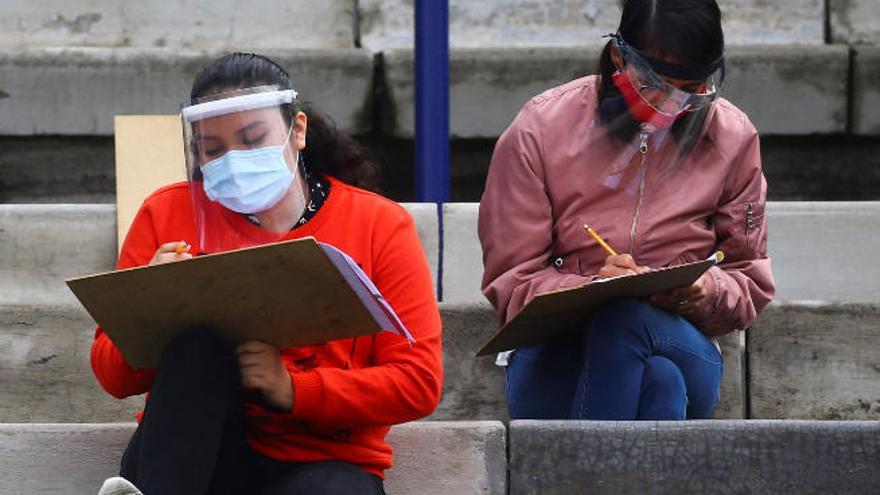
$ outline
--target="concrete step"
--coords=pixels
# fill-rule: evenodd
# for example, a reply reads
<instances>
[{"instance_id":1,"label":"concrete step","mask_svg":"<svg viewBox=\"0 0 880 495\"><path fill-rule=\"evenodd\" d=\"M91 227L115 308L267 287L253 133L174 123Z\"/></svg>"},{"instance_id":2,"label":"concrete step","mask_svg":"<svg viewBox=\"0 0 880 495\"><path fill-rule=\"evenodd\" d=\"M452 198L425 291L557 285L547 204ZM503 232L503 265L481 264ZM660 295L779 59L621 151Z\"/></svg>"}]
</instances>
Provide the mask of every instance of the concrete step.
<instances>
[{"instance_id":1,"label":"concrete step","mask_svg":"<svg viewBox=\"0 0 880 495\"><path fill-rule=\"evenodd\" d=\"M620 21L620 0L596 0L588 2L573 0L539 1L521 0L494 0L475 2L464 0L451 0L449 17L450 27L450 46L456 47L561 46L580 46L601 43L601 36L615 31ZM815 45L824 43L825 8L821 1L784 0L770 3L759 0L729 0L719 3L722 10L725 39L734 44L762 43L773 44L800 44ZM413 44L413 2L405 0L361 0L359 6L362 44L372 49L411 48ZM871 0L861 0L866 4Z\"/></svg>"},{"instance_id":2,"label":"concrete step","mask_svg":"<svg viewBox=\"0 0 880 495\"><path fill-rule=\"evenodd\" d=\"M849 48L843 45L793 46L733 45L727 49L728 77L723 94L748 115L762 135L798 135L843 133L847 131L848 111ZM450 54L451 133L458 138L497 138L530 98L548 89L576 78L596 72L601 48L572 45L567 47L540 48L536 47L455 49ZM385 77L390 97L385 110L392 118L386 119L385 133L398 137L411 137L414 133L414 98L413 52L407 49L391 49L384 53ZM880 110L875 108L865 112L875 116Z\"/></svg>"},{"instance_id":3,"label":"concrete step","mask_svg":"<svg viewBox=\"0 0 880 495\"><path fill-rule=\"evenodd\" d=\"M356 40L372 50L413 47L413 3L405 0L363 0L355 4L341 0L327 1L318 6L303 0L265 2L266 10L254 11L237 9L232 1L217 2L208 10L195 1L150 0L111 8L85 0L74 0L51 6L19 0L9 0L0 23L0 46L19 48L62 46L103 46L162 47L207 50L247 49L256 50L292 45L308 48L342 48L354 46ZM452 0L450 4L450 44L455 47L544 45L548 46L596 44L601 36L616 30L620 17L619 0L597 0L589 2L570 0L536 2L527 0L468 2L464 0ZM826 22L830 23L830 35L836 42L865 43L878 42L877 13L869 0L831 0L828 10L823 2L791 0L768 3L757 0L731 0L721 3L726 40L734 44L762 43L815 45L824 43ZM195 15L200 21L195 23L184 21Z\"/></svg>"},{"instance_id":4,"label":"concrete step","mask_svg":"<svg viewBox=\"0 0 880 495\"><path fill-rule=\"evenodd\" d=\"M0 204L0 304L27 305L52 304L79 304L64 283L64 279L111 270L115 267L117 252L116 229L116 206L111 204ZM439 231L436 205L425 203L403 204L413 217L436 285L439 262Z\"/></svg>"},{"instance_id":5,"label":"concrete step","mask_svg":"<svg viewBox=\"0 0 880 495\"><path fill-rule=\"evenodd\" d=\"M828 4L831 40L836 43L842 42L852 44L880 44L880 11L875 0L830 0Z\"/></svg>"},{"instance_id":6,"label":"concrete step","mask_svg":"<svg viewBox=\"0 0 880 495\"><path fill-rule=\"evenodd\" d=\"M880 93L880 46L862 46L854 48L853 93L853 132L861 135L872 136L880 135ZM880 44L880 28L876 35L878 44ZM874 9L875 14L880 11L875 4ZM875 26L880 25L880 20L875 20ZM862 2L866 5L868 0Z\"/></svg>"},{"instance_id":7,"label":"concrete step","mask_svg":"<svg viewBox=\"0 0 880 495\"><path fill-rule=\"evenodd\" d=\"M880 325L880 305L772 303L748 332L729 335L720 341L725 363L720 400L714 418L880 419L880 343L875 334ZM88 359L95 325L81 308L44 306L28 307L0 305L0 382L8 384L0 390L0 422L108 422L130 420L142 405L140 397L118 402L100 389L92 374ZM474 358L475 351L497 328L497 319L488 304L442 304L440 309L444 327L444 357L445 381L441 403L431 418L435 420L507 420L504 369L495 366L492 358Z\"/></svg>"},{"instance_id":8,"label":"concrete step","mask_svg":"<svg viewBox=\"0 0 880 495\"><path fill-rule=\"evenodd\" d=\"M6 96L0 99L0 110L11 117L0 122L0 135L52 135L111 136L113 115L176 113L187 96L195 73L220 53L138 48L53 48L14 50L0 48L0 88ZM728 48L729 76L723 94L746 112L763 135L843 134L849 131L849 97L857 101L875 94L868 48L862 58L865 71L854 71L854 94L849 95L850 50L846 45L733 45ZM538 46L452 49L450 65L451 131L456 138L497 138L529 98L579 76L595 73L600 47L574 43L557 47ZM374 53L366 49L344 49L266 50L267 54L287 68L302 98L332 116L343 131L363 135L375 130L400 139L414 135L414 87L413 54L411 49L388 49L383 54L381 91L373 91ZM876 135L873 124L880 114L876 107L856 107L853 131L866 135ZM381 113L384 129L373 129L375 109Z\"/></svg>"},{"instance_id":9,"label":"concrete step","mask_svg":"<svg viewBox=\"0 0 880 495\"><path fill-rule=\"evenodd\" d=\"M118 474L121 456L135 428L133 423L116 424L0 424L0 465L5 466L0 481L0 493L13 495L33 493L75 495L96 493L104 479ZM498 422L418 422L394 426L387 439L394 449L395 467L387 472L386 491L390 494L481 494L502 495L507 493L506 466L506 434L504 425Z\"/></svg>"},{"instance_id":10,"label":"concrete step","mask_svg":"<svg viewBox=\"0 0 880 495\"><path fill-rule=\"evenodd\" d=\"M194 0L152 0L105 3L88 0L70 0L63 2L37 3L24 0L6 0L0 23L0 47L23 48L68 46L112 46L204 50L262 50L285 46L301 48L348 48L354 46L355 13L349 0L328 0L316 3L305 0L270 0L262 2L260 9L241 8L235 1L223 0L208 5Z\"/></svg>"},{"instance_id":11,"label":"concrete step","mask_svg":"<svg viewBox=\"0 0 880 495\"><path fill-rule=\"evenodd\" d=\"M117 401L104 392L97 383L92 373L89 358L95 324L83 310L73 307L33 306L29 307L0 305L0 382L8 384L0 390L0 422L109 422L130 420L143 403L140 397ZM431 420L507 420L504 370L494 365L493 358L474 358L475 352L498 327L494 312L487 303L477 304L441 304L441 315L444 326L444 388L441 402ZM721 340L725 363L721 400L716 411L717 418L743 418L745 412L743 363L745 347L741 334L735 334Z\"/></svg>"},{"instance_id":12,"label":"concrete step","mask_svg":"<svg viewBox=\"0 0 880 495\"><path fill-rule=\"evenodd\" d=\"M499 422L418 422L394 426L388 438L395 450L395 467L387 473L386 489L389 494L567 494L651 494L716 493L720 495L747 493L812 494L839 493L873 493L880 490L880 473L875 468L880 459L880 422L747 421L631 422L512 421L507 429ZM71 495L94 493L104 478L117 473L119 459L136 425L126 424L0 424L0 459L6 469L0 480L0 493L62 493Z\"/></svg>"},{"instance_id":13,"label":"concrete step","mask_svg":"<svg viewBox=\"0 0 880 495\"><path fill-rule=\"evenodd\" d=\"M769 231L769 254L773 262L773 271L777 286L776 298L782 300L804 300L837 301L851 303L880 303L880 268L869 262L857 261L873 259L875 253L880 251L880 238L876 234L880 226L880 202L769 202L767 208ZM479 300L482 271L482 251L476 234L478 210L478 203L446 203L443 207L444 214L443 275L444 301L457 302Z\"/></svg>"},{"instance_id":14,"label":"concrete step","mask_svg":"<svg viewBox=\"0 0 880 495\"><path fill-rule=\"evenodd\" d=\"M114 115L175 114L189 97L191 85L197 72L224 52L161 48L91 48L56 48L0 49L0 111L6 118L0 120L0 134L25 136L46 134L102 136L112 135ZM289 49L260 50L286 68L302 101L315 102L320 110L333 118L340 129L350 133L367 133L371 127L371 89L373 73L373 53L359 49ZM272 46L287 47L297 44L292 41ZM284 31L292 33L288 25Z\"/></svg>"},{"instance_id":15,"label":"concrete step","mask_svg":"<svg viewBox=\"0 0 880 495\"><path fill-rule=\"evenodd\" d=\"M790 418L836 420L880 420L880 308L878 304L777 303L773 302L747 333L747 347L749 406L751 418Z\"/></svg>"},{"instance_id":16,"label":"concrete step","mask_svg":"<svg viewBox=\"0 0 880 495\"><path fill-rule=\"evenodd\" d=\"M880 226L880 202L770 202L767 207L770 230L769 248L778 290L776 298L786 300L822 300L855 303L874 303L880 301L880 269L873 264L839 263L839 260L871 259L880 248L880 239L873 234ZM115 207L111 205L0 204L0 304L49 304L76 303L64 284L63 279L113 269L116 253L115 228ZM479 302L485 300L479 291L482 274L482 253L476 234L478 203L444 203L443 300L450 302ZM413 216L435 280L438 276L440 257L437 218L434 204L404 203Z\"/></svg>"},{"instance_id":17,"label":"concrete step","mask_svg":"<svg viewBox=\"0 0 880 495\"><path fill-rule=\"evenodd\" d=\"M113 269L116 261L116 227L115 206L103 204L73 205L0 205L0 304L76 304L76 300L64 283L64 279Z\"/></svg>"},{"instance_id":18,"label":"concrete step","mask_svg":"<svg viewBox=\"0 0 880 495\"><path fill-rule=\"evenodd\" d=\"M0 141L0 203L116 203L114 141L112 137L66 136L4 136ZM776 201L867 201L880 200L880 140L865 136L834 135L830 136L769 136L761 139L763 168L769 184L769 199ZM357 138L379 163L383 193L399 201L408 201L414 199L414 140L372 135ZM496 140L492 138L456 139L451 141L451 201L463 202L480 200ZM875 107L865 105L866 113ZM854 109L854 116L861 106Z\"/></svg>"},{"instance_id":19,"label":"concrete step","mask_svg":"<svg viewBox=\"0 0 880 495\"><path fill-rule=\"evenodd\" d=\"M708 493L719 495L750 493L777 494L878 493L880 488L880 422L725 421L647 422L642 423L515 421L509 425L509 452L510 494L517 495L554 493L558 495L587 493L601 495Z\"/></svg>"}]
</instances>

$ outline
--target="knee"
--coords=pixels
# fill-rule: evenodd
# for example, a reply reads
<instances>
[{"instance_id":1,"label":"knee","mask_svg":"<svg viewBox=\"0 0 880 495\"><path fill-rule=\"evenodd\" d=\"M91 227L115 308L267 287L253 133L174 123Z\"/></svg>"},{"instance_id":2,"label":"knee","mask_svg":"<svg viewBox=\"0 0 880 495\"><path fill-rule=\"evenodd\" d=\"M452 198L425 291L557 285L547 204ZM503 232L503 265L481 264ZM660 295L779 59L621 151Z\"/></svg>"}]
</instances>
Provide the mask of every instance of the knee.
<instances>
[{"instance_id":1,"label":"knee","mask_svg":"<svg viewBox=\"0 0 880 495\"><path fill-rule=\"evenodd\" d=\"M677 365L667 358L662 356L652 356L646 363L643 380L643 388L651 387L665 392L662 395L670 397L684 397L686 394L686 387L684 377L682 371Z\"/></svg>"}]
</instances>

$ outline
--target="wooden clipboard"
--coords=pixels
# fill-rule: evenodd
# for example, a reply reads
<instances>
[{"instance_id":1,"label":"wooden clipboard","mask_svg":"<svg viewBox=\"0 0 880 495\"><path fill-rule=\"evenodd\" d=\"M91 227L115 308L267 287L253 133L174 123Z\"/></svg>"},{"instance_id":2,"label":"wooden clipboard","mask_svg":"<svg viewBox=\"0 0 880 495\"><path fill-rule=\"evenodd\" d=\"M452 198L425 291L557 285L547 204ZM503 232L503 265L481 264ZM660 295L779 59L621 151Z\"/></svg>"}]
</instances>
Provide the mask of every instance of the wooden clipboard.
<instances>
[{"instance_id":1,"label":"wooden clipboard","mask_svg":"<svg viewBox=\"0 0 880 495\"><path fill-rule=\"evenodd\" d=\"M312 237L197 257L188 260L105 273L67 280L67 284L89 313L120 350L129 364L137 369L156 369L165 346L177 333L190 328L208 328L232 342L256 339L271 343L281 348L322 343L332 340L371 334L390 329L375 317L383 309L369 308L361 287L353 286L352 277L347 281L340 268Z\"/></svg>"},{"instance_id":2,"label":"wooden clipboard","mask_svg":"<svg viewBox=\"0 0 880 495\"><path fill-rule=\"evenodd\" d=\"M516 316L503 326L481 348L476 355L481 356L540 344L550 340L560 334L580 328L586 328L586 324L594 311L602 304L610 300L623 297L644 297L693 284L706 271L722 259L723 255L718 253L706 260L653 270L640 274L600 280L578 287L565 289L539 294L524 307Z\"/></svg>"}]
</instances>

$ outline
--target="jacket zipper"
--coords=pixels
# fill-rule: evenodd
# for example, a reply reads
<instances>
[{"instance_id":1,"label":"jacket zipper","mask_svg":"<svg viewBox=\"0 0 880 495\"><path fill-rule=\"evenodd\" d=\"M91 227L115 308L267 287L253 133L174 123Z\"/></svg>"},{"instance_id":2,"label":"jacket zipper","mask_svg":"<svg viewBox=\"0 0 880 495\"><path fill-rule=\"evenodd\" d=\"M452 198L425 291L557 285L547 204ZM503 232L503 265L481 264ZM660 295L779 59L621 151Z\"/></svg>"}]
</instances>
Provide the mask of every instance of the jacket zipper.
<instances>
[{"instance_id":1,"label":"jacket zipper","mask_svg":"<svg viewBox=\"0 0 880 495\"><path fill-rule=\"evenodd\" d=\"M649 136L646 130L642 129L640 136L640 140L639 151L642 156L640 166L640 176L639 195L632 221L630 236L630 246L629 253L635 258L635 239L640 211L644 196L647 157L648 149L648 140Z\"/></svg>"},{"instance_id":2,"label":"jacket zipper","mask_svg":"<svg viewBox=\"0 0 880 495\"><path fill-rule=\"evenodd\" d=\"M754 225L753 205L751 202L747 204L746 228L746 234L748 234L752 229Z\"/></svg>"},{"instance_id":3,"label":"jacket zipper","mask_svg":"<svg viewBox=\"0 0 880 495\"><path fill-rule=\"evenodd\" d=\"M751 242L750 235L753 229L755 223L754 216L753 207L753 203L749 202L747 205L746 219L745 232L745 239L747 248L751 250Z\"/></svg>"}]
</instances>

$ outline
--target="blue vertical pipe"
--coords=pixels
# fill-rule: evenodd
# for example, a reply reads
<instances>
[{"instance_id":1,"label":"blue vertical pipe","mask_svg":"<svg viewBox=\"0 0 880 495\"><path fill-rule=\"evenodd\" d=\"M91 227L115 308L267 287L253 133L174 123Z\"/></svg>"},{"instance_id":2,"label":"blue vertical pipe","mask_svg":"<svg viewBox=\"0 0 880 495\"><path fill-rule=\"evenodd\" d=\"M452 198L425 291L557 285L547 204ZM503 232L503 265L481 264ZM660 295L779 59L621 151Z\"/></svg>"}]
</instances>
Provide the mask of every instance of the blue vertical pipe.
<instances>
[{"instance_id":1,"label":"blue vertical pipe","mask_svg":"<svg viewBox=\"0 0 880 495\"><path fill-rule=\"evenodd\" d=\"M449 201L450 195L449 148L449 46L448 0L415 0L415 105L416 201L441 203Z\"/></svg>"}]
</instances>

